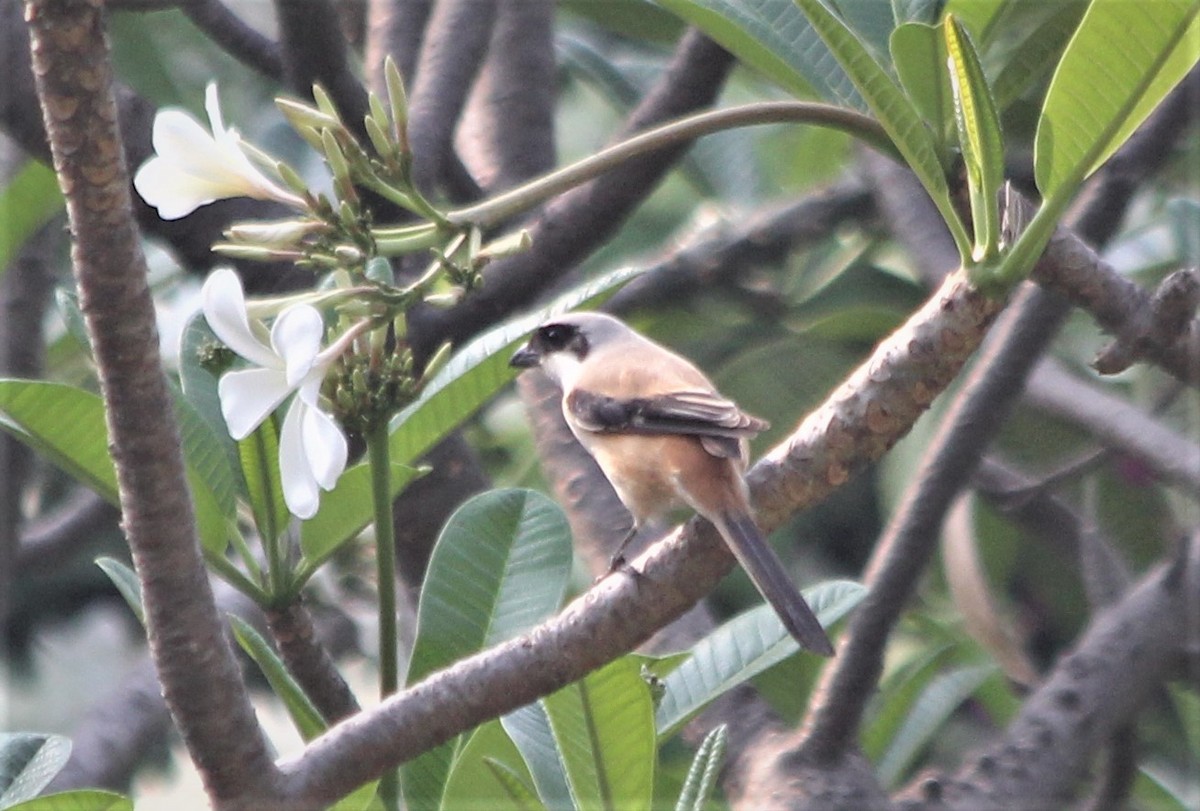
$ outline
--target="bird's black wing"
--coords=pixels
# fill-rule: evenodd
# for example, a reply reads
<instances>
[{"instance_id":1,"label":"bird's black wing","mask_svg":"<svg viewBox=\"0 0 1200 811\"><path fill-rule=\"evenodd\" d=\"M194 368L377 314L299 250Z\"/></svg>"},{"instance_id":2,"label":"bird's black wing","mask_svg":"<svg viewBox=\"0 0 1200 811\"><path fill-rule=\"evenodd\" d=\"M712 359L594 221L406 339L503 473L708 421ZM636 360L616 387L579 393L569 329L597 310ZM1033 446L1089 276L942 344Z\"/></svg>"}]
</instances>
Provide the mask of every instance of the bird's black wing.
<instances>
[{"instance_id":1,"label":"bird's black wing","mask_svg":"<svg viewBox=\"0 0 1200 811\"><path fill-rule=\"evenodd\" d=\"M719 456L737 455L737 440L752 437L768 427L767 423L740 410L735 403L709 391L687 390L645 397L621 399L577 389L567 397L567 407L581 429L601 433L671 434L696 436L702 439L735 440L729 445L733 453L717 452L725 443L705 443L710 451Z\"/></svg>"}]
</instances>

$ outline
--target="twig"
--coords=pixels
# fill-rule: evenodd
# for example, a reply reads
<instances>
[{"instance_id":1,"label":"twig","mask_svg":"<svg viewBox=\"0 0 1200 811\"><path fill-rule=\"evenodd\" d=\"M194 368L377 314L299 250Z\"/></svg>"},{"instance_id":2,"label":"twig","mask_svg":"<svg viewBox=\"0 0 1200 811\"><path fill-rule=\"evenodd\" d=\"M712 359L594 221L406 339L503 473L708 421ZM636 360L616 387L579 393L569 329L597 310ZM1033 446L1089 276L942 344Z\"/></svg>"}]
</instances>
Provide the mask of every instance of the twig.
<instances>
[{"instance_id":1,"label":"twig","mask_svg":"<svg viewBox=\"0 0 1200 811\"><path fill-rule=\"evenodd\" d=\"M297 602L282 608L265 611L268 628L288 669L329 724L335 723L359 711L358 701L337 669L328 651L317 638L312 616L304 605Z\"/></svg>"}]
</instances>

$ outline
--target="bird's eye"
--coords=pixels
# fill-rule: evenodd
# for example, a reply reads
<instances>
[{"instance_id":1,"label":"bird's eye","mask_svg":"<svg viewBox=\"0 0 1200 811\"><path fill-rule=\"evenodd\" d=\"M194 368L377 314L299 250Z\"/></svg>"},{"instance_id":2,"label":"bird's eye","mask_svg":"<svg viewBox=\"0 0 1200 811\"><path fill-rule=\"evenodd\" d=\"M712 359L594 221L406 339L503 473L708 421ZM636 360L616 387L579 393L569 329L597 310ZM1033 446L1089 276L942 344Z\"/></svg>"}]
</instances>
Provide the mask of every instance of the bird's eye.
<instances>
[{"instance_id":1,"label":"bird's eye","mask_svg":"<svg viewBox=\"0 0 1200 811\"><path fill-rule=\"evenodd\" d=\"M546 346L551 349L563 349L569 342L574 332L570 327L560 324L551 324L543 327L539 330L541 338Z\"/></svg>"}]
</instances>

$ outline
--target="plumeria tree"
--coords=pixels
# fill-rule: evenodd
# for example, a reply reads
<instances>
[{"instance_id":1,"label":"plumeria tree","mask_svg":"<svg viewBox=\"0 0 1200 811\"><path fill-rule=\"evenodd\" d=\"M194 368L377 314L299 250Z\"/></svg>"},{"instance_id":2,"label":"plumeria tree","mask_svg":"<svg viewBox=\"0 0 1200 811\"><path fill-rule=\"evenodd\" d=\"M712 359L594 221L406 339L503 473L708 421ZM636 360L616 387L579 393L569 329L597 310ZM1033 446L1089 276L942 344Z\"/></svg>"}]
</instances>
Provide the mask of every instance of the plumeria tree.
<instances>
[{"instance_id":1,"label":"plumeria tree","mask_svg":"<svg viewBox=\"0 0 1200 811\"><path fill-rule=\"evenodd\" d=\"M0 425L19 443L4 443L0 614L17 630L29 598L6 587L28 581L44 596L35 561L105 530L115 539L98 565L146 632L145 680L130 679L68 738L26 725L0 739L0 808L123 808L147 731L172 722L214 808L704 808L720 793L736 808L1065 808L1086 791L1088 807L1186 807L1196 790L1195 686L1175 681L1195 669L1200 453L1185 406L1199 380L1196 177L1155 176L1194 157L1200 3L789 0L566 3L532 0L273 4L268 36L241 17L263 8L197 0L165 13L143 4L0 0L15 75L0 120L29 161L0 198L10 237L0 245L7 291L31 283L17 256L65 204L73 277L56 298L66 331L42 365L1 360ZM839 639L831 663L802 654L770 610L689 612L734 565L711 526L698 519L649 538L628 569L606 570L629 525L619 502L563 424L554 386L531 372L516 383L536 437L531 450L510 415L511 351L549 314L592 306L621 312L683 345L775 423L748 478L760 525L792 542L814 609ZM162 108L131 55L197 49L200 71L159 63L184 91ZM572 144L606 115L595 94L631 109L609 143L557 161L554 127ZM197 288L173 359L160 353L154 303ZM686 232L664 260L623 261L661 247L701 197L723 206L715 224ZM280 757L251 700L284 708L300 743ZM8 347L43 346L44 292L28 308L36 324L0 330ZM1126 382L1105 388L1079 371L1097 327L1116 336L1093 366ZM334 652L365 653L378 684L365 691ZM362 633L340 643L320 620L338 619ZM27 446L62 471L35 476ZM600 578L572 577L574 550ZM158 713L144 719L123 709L134 698ZM234 650L269 689L252 688ZM214 47L241 65L217 69ZM202 92L207 124L190 114Z\"/></svg>"}]
</instances>

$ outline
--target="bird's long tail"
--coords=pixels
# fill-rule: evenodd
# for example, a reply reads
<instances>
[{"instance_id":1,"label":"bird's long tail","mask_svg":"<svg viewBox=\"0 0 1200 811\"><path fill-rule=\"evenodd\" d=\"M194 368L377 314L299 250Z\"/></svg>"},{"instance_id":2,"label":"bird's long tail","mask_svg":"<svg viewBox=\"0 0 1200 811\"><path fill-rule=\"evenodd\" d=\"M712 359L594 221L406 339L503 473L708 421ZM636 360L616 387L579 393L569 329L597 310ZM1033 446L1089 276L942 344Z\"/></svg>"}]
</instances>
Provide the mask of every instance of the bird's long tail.
<instances>
[{"instance_id":1,"label":"bird's long tail","mask_svg":"<svg viewBox=\"0 0 1200 811\"><path fill-rule=\"evenodd\" d=\"M801 647L817 654L831 657L834 653L833 646L813 611L788 577L779 558L767 542L750 515L740 510L724 513L718 526L735 556L765 599L770 603L785 626Z\"/></svg>"}]
</instances>

